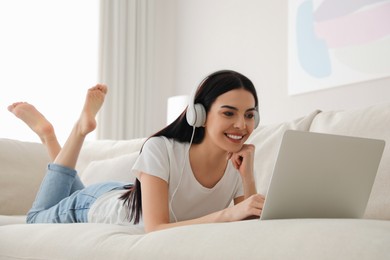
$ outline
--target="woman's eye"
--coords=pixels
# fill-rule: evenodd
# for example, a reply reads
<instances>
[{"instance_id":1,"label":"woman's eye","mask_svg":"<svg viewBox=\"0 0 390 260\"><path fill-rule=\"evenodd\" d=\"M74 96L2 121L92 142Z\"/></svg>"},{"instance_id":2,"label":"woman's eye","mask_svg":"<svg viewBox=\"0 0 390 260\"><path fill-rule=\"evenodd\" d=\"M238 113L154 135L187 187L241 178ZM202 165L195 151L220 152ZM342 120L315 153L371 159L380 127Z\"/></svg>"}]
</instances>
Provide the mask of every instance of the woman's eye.
<instances>
[{"instance_id":1,"label":"woman's eye","mask_svg":"<svg viewBox=\"0 0 390 260\"><path fill-rule=\"evenodd\" d=\"M227 111L227 112L222 113L226 116L230 116L229 117L234 115L234 113L232 112Z\"/></svg>"},{"instance_id":2,"label":"woman's eye","mask_svg":"<svg viewBox=\"0 0 390 260\"><path fill-rule=\"evenodd\" d=\"M254 116L254 114L250 113L251 114L247 114L246 116L248 119L252 119Z\"/></svg>"}]
</instances>

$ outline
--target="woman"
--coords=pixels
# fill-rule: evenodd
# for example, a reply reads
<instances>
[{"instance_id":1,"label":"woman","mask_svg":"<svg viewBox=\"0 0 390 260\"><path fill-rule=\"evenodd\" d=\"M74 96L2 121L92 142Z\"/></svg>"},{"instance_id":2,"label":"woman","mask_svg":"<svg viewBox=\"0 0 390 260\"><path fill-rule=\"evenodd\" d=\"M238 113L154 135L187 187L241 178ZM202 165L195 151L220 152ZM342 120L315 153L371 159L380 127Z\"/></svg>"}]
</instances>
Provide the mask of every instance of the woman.
<instances>
[{"instance_id":1,"label":"woman","mask_svg":"<svg viewBox=\"0 0 390 260\"><path fill-rule=\"evenodd\" d=\"M62 150L56 140L54 131L49 122L31 105L24 103L16 103L10 106L10 111L27 123L39 136L48 149L50 155L55 157L54 162L48 166L48 171L33 206L28 215L28 223L45 222L96 222L125 224L131 222L135 224L143 223L146 232L178 226L194 224L235 221L260 216L265 197L256 193L253 168L254 145L244 144L258 123L258 101L256 91L251 81L237 72L224 70L212 74L204 79L191 99L189 106L174 122L148 139L145 143L132 171L137 178L134 185L112 182L93 185L85 188L74 170L81 147L86 135L96 127L95 117L103 102L107 89L105 85L99 85L89 90L83 110ZM234 206L228 207L233 200Z\"/></svg>"}]
</instances>

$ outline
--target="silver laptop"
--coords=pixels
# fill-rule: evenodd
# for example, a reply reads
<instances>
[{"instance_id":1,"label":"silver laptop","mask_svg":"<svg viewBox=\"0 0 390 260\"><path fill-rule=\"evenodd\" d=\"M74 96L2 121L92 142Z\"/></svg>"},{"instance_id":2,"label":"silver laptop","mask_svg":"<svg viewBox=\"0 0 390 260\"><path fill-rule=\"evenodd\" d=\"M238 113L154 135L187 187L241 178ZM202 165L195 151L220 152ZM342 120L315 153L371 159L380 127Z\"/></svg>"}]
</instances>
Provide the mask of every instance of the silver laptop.
<instances>
[{"instance_id":1,"label":"silver laptop","mask_svg":"<svg viewBox=\"0 0 390 260\"><path fill-rule=\"evenodd\" d=\"M287 130L284 134L261 216L260 220L273 219L300 218L361 218L365 211L385 145L384 140L371 139L291 130Z\"/></svg>"}]
</instances>

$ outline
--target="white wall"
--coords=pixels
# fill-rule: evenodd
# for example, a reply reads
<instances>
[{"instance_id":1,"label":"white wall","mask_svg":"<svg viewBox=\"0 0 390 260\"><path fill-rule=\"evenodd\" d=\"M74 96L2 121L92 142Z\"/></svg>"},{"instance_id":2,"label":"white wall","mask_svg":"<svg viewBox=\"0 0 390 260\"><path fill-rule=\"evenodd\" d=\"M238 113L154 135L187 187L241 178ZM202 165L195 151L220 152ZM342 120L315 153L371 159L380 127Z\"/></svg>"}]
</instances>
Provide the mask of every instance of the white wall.
<instances>
[{"instance_id":1,"label":"white wall","mask_svg":"<svg viewBox=\"0 0 390 260\"><path fill-rule=\"evenodd\" d=\"M175 90L171 95L189 93L201 80L205 76L212 71L224 68L237 70L251 78L258 90L262 120L262 124L266 124L288 120L307 114L316 109L328 110L357 108L379 103L390 101L390 78L381 79L294 96L289 96L287 92L287 1L283 0L262 1L255 0L175 0L176 14L176 30L171 36L176 37L175 50L174 74Z\"/></svg>"}]
</instances>

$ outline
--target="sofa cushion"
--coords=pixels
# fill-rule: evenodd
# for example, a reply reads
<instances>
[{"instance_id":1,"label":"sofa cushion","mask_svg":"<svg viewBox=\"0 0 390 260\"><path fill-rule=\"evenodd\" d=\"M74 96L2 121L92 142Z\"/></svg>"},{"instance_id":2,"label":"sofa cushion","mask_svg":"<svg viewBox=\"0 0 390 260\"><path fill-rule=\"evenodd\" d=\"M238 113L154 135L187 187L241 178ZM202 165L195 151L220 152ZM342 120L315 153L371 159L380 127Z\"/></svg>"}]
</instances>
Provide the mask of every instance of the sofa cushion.
<instances>
[{"instance_id":1,"label":"sofa cushion","mask_svg":"<svg viewBox=\"0 0 390 260\"><path fill-rule=\"evenodd\" d=\"M109 180L114 181L121 181L125 182L134 183L135 178L131 175L131 170L135 162L138 157L139 153L138 151L132 153L108 159L99 160L90 162L83 171L80 175L80 178L86 186L92 184Z\"/></svg>"},{"instance_id":2,"label":"sofa cushion","mask_svg":"<svg viewBox=\"0 0 390 260\"><path fill-rule=\"evenodd\" d=\"M138 243L143 236L144 231L136 226L125 226L106 224L80 223L74 224L24 224L0 226L0 259L78 259L82 260L87 259L133 259L131 252L131 248Z\"/></svg>"},{"instance_id":3,"label":"sofa cushion","mask_svg":"<svg viewBox=\"0 0 390 260\"><path fill-rule=\"evenodd\" d=\"M368 204L365 215L366 218L385 219L390 219L390 132L390 104L380 104L365 108L345 111L335 111L323 112L316 116L310 128L310 131L353 136L380 139L385 140L386 144L385 148Z\"/></svg>"},{"instance_id":4,"label":"sofa cushion","mask_svg":"<svg viewBox=\"0 0 390 260\"><path fill-rule=\"evenodd\" d=\"M83 146L79 156L78 162L76 168L79 173L83 172L89 164L90 162L95 161L114 158L121 156L125 154L130 154L134 152L139 152L146 138L139 138L138 139L124 140L100 140L86 141Z\"/></svg>"},{"instance_id":5,"label":"sofa cushion","mask_svg":"<svg viewBox=\"0 0 390 260\"><path fill-rule=\"evenodd\" d=\"M304 117L301 117L291 121L271 125L261 126L254 131L247 141L249 143L255 144L255 158L254 167L257 190L260 194L266 195L277 157L282 137L285 131L290 129L293 130L308 131L314 117L321 111L316 110Z\"/></svg>"},{"instance_id":6,"label":"sofa cushion","mask_svg":"<svg viewBox=\"0 0 390 260\"><path fill-rule=\"evenodd\" d=\"M44 147L40 144L31 142L25 142L8 139L0 139L0 163L1 167L0 178L0 215L24 215L30 209L41 182L46 170L49 159Z\"/></svg>"},{"instance_id":7,"label":"sofa cushion","mask_svg":"<svg viewBox=\"0 0 390 260\"><path fill-rule=\"evenodd\" d=\"M102 260L113 259L117 260L126 259L220 259L287 259L291 260L312 259L320 260L331 259L390 259L389 245L390 241L390 222L377 220L345 219L290 219L286 220L268 220L264 221L254 220L236 222L193 225L168 229L149 233L145 235L135 227L104 224L79 223L75 224L38 224L10 225L0 227L0 259L87 259Z\"/></svg>"}]
</instances>

